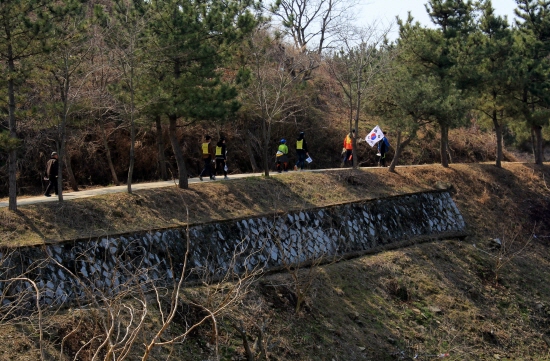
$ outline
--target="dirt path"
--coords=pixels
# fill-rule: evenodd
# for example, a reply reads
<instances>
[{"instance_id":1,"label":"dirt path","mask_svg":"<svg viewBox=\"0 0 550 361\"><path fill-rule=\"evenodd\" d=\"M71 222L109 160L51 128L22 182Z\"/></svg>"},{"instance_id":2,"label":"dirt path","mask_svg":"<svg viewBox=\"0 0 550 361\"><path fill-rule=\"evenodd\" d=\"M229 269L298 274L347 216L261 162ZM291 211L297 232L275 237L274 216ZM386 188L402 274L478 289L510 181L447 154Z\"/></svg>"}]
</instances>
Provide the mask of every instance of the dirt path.
<instances>
[{"instance_id":1,"label":"dirt path","mask_svg":"<svg viewBox=\"0 0 550 361\"><path fill-rule=\"evenodd\" d=\"M122 185L120 186L115 186L78 191L79 192L65 191L63 194L64 200L70 200L82 198L87 198L100 195L119 193L127 192L127 185ZM132 190L135 191L147 189L153 189L173 186L177 184L177 180L172 180L168 181L163 181L144 183L137 183L132 185ZM18 206L51 202L56 202L59 200L53 193L51 197L39 196L20 198L18 198L17 203ZM229 181L237 179L262 176L263 173L247 173L243 174L229 175ZM214 182L205 177L202 182L197 178L189 178L189 184L200 183L205 183ZM8 207L9 203L7 198L5 198L0 201L0 208ZM322 172L330 170L345 170L338 168L336 169L328 169L304 170L308 172ZM218 176L216 182L225 182L222 176ZM270 175L277 176L278 172L270 172Z\"/></svg>"},{"instance_id":2,"label":"dirt path","mask_svg":"<svg viewBox=\"0 0 550 361\"><path fill-rule=\"evenodd\" d=\"M122 193L127 191L127 185L97 188L75 192L69 191L65 191L63 195L65 200L70 200L74 199L87 198L100 195ZM135 191L147 189L153 189L173 186L177 184L177 180L172 180L168 181L163 181L143 183L137 183L132 185L132 190ZM32 197L18 198L17 202L18 206L52 202L57 202L58 198L54 195L47 197L41 195ZM237 179L262 176L263 173L246 173L242 174L229 175L229 181ZM351 168L334 168L330 169L303 170L307 172L345 171ZM422 165L410 165L396 166L402 168L433 166L433 164L424 164ZM0 201L0 208L8 207L8 199L5 198ZM190 178L188 184L201 183L198 178ZM378 169L378 167L359 167L363 170L374 169ZM215 182L225 182L220 175ZM278 172L270 172L270 176L277 176ZM205 177L203 183L213 182ZM511 164L516 162L507 162Z\"/></svg>"}]
</instances>

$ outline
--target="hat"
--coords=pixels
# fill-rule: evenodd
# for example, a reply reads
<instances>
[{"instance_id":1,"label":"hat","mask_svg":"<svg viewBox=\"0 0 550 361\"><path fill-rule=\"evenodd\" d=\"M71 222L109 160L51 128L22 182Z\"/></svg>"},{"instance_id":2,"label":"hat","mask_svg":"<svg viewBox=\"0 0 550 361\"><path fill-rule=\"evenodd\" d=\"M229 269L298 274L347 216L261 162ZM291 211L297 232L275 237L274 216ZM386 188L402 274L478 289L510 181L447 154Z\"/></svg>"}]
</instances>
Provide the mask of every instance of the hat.
<instances>
[{"instance_id":1,"label":"hat","mask_svg":"<svg viewBox=\"0 0 550 361\"><path fill-rule=\"evenodd\" d=\"M57 155L58 155L58 153L54 151L54 152L51 153L51 157L53 157Z\"/></svg>"},{"instance_id":2,"label":"hat","mask_svg":"<svg viewBox=\"0 0 550 361\"><path fill-rule=\"evenodd\" d=\"M355 129L352 129L351 132L354 133L355 133Z\"/></svg>"},{"instance_id":3,"label":"hat","mask_svg":"<svg viewBox=\"0 0 550 361\"><path fill-rule=\"evenodd\" d=\"M280 140L280 143L284 144L285 142L286 144L286 140L284 138Z\"/></svg>"}]
</instances>

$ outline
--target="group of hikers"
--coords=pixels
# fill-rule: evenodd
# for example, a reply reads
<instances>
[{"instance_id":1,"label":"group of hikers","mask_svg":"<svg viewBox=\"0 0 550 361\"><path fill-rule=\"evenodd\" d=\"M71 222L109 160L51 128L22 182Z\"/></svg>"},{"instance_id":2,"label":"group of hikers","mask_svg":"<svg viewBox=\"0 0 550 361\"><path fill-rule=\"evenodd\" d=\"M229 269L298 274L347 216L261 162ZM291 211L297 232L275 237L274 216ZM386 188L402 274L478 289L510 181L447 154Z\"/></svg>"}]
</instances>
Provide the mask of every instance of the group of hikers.
<instances>
[{"instance_id":1,"label":"group of hikers","mask_svg":"<svg viewBox=\"0 0 550 361\"><path fill-rule=\"evenodd\" d=\"M216 180L217 173L223 173L224 179L228 180L228 175L226 141L225 137L221 137L215 146L212 144L212 136L206 135L201 147L204 166L198 178L202 181L204 176L209 176L211 180ZM297 160L293 168L296 171L303 170L306 164L312 162L305 137L305 132L301 131L296 140L296 152ZM58 194L57 184L58 168L58 154L52 151L51 158L46 165L46 173L44 180L48 180L48 185L46 189L45 196L50 197L51 190ZM280 140L276 154L276 168L279 173L288 172L289 164L289 148L284 138ZM355 137L355 129L354 129L344 138L344 145L342 153L343 159L343 166L349 166L353 164L352 160L353 156L353 140ZM390 145L386 137L386 132L383 132L384 136L378 143L379 166L386 167L386 153L389 149ZM215 162L214 171L212 166Z\"/></svg>"},{"instance_id":2,"label":"group of hikers","mask_svg":"<svg viewBox=\"0 0 550 361\"><path fill-rule=\"evenodd\" d=\"M355 129L351 129L353 130L344 138L343 148L342 152L343 160L342 164L344 167L353 165L353 140L355 137ZM377 152L379 166L386 167L386 154L390 147L389 141L386 136L387 132L382 132L383 136L377 143L377 147L378 153Z\"/></svg>"},{"instance_id":3,"label":"group of hikers","mask_svg":"<svg viewBox=\"0 0 550 361\"><path fill-rule=\"evenodd\" d=\"M202 147L202 157L204 162L204 166L198 178L202 181L204 176L209 176L211 180L216 180L216 174L223 172L224 179L228 179L227 172L228 171L227 162L226 140L225 137L221 137L215 147L211 144L212 140L211 136L206 135ZM308 149L307 141L305 139L305 132L300 131L296 140L296 154L297 160L292 170L299 171L303 170L306 164L312 162ZM278 173L288 172L289 168L289 148L287 144L287 140L283 138L279 142L276 154L276 169ZM353 155L353 140L355 137L355 129L354 129L344 138L344 145L342 153L343 159L343 166L351 166ZM390 145L386 137L386 132L383 132L383 138L377 143L378 148L379 166L386 167L386 154L389 149ZM212 165L215 161L215 170L212 169Z\"/></svg>"}]
</instances>

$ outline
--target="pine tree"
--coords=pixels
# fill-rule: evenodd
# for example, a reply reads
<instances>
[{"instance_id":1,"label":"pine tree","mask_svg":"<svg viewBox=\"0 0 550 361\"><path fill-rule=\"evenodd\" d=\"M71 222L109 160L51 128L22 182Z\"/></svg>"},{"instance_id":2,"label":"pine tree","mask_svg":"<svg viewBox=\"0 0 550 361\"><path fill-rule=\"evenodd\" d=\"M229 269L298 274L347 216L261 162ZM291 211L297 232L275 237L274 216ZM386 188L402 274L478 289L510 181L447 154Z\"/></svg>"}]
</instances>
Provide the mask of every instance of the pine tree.
<instances>
[{"instance_id":1,"label":"pine tree","mask_svg":"<svg viewBox=\"0 0 550 361\"><path fill-rule=\"evenodd\" d=\"M497 143L496 156L496 166L500 168L503 157L503 124L513 111L511 97L513 87L516 82L517 72L513 59L514 46L513 35L505 19L495 14L490 0L481 5L482 15L479 27L481 37L478 55L478 66L476 70L479 74L478 90L480 94L477 107L482 113L491 120L495 130Z\"/></svg>"},{"instance_id":2,"label":"pine tree","mask_svg":"<svg viewBox=\"0 0 550 361\"><path fill-rule=\"evenodd\" d=\"M52 40L51 36L55 21L63 17L67 11L65 4L59 4L46 0L11 0L0 2L0 60L7 66L3 70L3 77L7 80L8 116L10 139L17 139L17 124L18 118L17 113L16 94L21 83L25 81L29 74L30 60L40 54L50 50ZM9 149L9 165L8 170L9 176L9 210L17 211L17 150L14 146Z\"/></svg>"},{"instance_id":3,"label":"pine tree","mask_svg":"<svg viewBox=\"0 0 550 361\"><path fill-rule=\"evenodd\" d=\"M142 76L145 71L144 59L146 58L146 28L149 14L146 2L141 0L114 0L110 15L105 15L107 20L105 24L107 28L105 40L115 57L115 65L120 72L121 76L118 82L111 89L121 102L121 113L129 119L130 129L130 153L127 183L127 192L132 194L132 185L135 157L136 125L136 118L138 114L136 107L139 100L144 101L146 90L140 88Z\"/></svg>"},{"instance_id":4,"label":"pine tree","mask_svg":"<svg viewBox=\"0 0 550 361\"><path fill-rule=\"evenodd\" d=\"M237 94L234 89L221 81L220 67L234 43L252 30L255 25L255 19L249 8L254 4L250 1L232 1L211 0L199 2L187 0L155 0L148 2L151 9L150 34L151 54L156 65L154 73L158 82L158 107L151 107L169 118L169 133L179 172L179 188L188 188L188 178L182 149L176 134L178 120L182 118L191 121L199 119L210 120L223 118L237 110L239 105L235 98Z\"/></svg>"},{"instance_id":5,"label":"pine tree","mask_svg":"<svg viewBox=\"0 0 550 361\"><path fill-rule=\"evenodd\" d=\"M405 50L414 56L415 61L419 64L416 70L428 76L434 76L438 78L438 83L440 99L438 103L440 107L435 115L440 128L441 136L440 148L441 164L447 168L449 163L448 154L448 132L450 128L460 125L464 119L467 108L467 97L461 94L463 90L461 85L465 85L467 81L461 84L465 80L460 78L460 72L456 72L458 60L462 55L469 35L473 31L472 10L472 1L450 0L430 0L426 5L426 9L432 21L437 27L436 29L423 28L418 23L414 24L411 17L406 21L400 21L400 42Z\"/></svg>"},{"instance_id":6,"label":"pine tree","mask_svg":"<svg viewBox=\"0 0 550 361\"><path fill-rule=\"evenodd\" d=\"M517 55L515 65L519 71L520 75L516 97L521 105L521 111L527 124L531 128L535 163L541 165L543 161L543 150L542 127L547 126L549 122L550 112L550 7L550 1L534 0L517 0L518 6L515 13L521 19L518 23L519 34L516 38L516 49Z\"/></svg>"}]
</instances>

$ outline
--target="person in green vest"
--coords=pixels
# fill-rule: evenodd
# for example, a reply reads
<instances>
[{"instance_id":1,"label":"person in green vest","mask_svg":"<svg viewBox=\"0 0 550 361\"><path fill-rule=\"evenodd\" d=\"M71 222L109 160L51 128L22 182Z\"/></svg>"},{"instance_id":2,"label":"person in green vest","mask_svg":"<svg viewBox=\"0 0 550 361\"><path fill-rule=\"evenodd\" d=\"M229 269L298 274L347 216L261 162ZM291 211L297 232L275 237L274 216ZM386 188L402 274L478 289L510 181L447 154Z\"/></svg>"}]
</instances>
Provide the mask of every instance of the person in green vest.
<instances>
[{"instance_id":1,"label":"person in green vest","mask_svg":"<svg viewBox=\"0 0 550 361\"><path fill-rule=\"evenodd\" d=\"M284 169L284 172L288 172L288 147L286 144L286 140L281 138L280 142L276 156L277 160L277 169L278 173L281 173Z\"/></svg>"},{"instance_id":2,"label":"person in green vest","mask_svg":"<svg viewBox=\"0 0 550 361\"><path fill-rule=\"evenodd\" d=\"M227 168L226 159L227 161L226 154L227 154L226 147L226 141L225 137L221 137L218 142L215 149L216 169L216 175L218 175L218 173L223 171L224 178L225 180L229 179L227 175Z\"/></svg>"},{"instance_id":3,"label":"person in green vest","mask_svg":"<svg viewBox=\"0 0 550 361\"><path fill-rule=\"evenodd\" d=\"M307 143L305 139L305 134L304 132L300 132L297 139L296 145L297 161L295 167L294 165L294 170L299 170L297 169L303 170L307 157L309 156L308 151Z\"/></svg>"},{"instance_id":4,"label":"person in green vest","mask_svg":"<svg viewBox=\"0 0 550 361\"><path fill-rule=\"evenodd\" d=\"M215 180L215 176L213 172L212 173L211 163L214 162L215 152L214 148L211 144L211 138L209 135L205 135L205 140L202 144L201 148L202 152L202 158L204 162L204 167L199 176L200 180L203 181L203 175L208 174L211 180Z\"/></svg>"}]
</instances>

